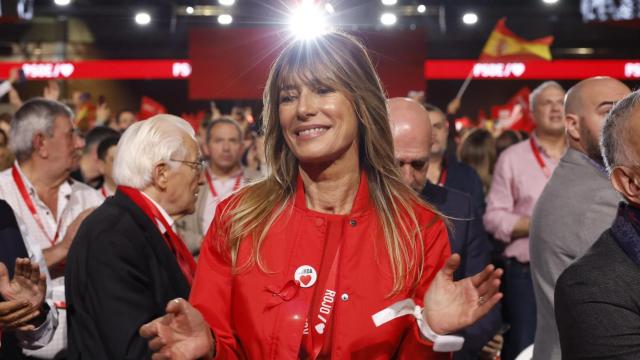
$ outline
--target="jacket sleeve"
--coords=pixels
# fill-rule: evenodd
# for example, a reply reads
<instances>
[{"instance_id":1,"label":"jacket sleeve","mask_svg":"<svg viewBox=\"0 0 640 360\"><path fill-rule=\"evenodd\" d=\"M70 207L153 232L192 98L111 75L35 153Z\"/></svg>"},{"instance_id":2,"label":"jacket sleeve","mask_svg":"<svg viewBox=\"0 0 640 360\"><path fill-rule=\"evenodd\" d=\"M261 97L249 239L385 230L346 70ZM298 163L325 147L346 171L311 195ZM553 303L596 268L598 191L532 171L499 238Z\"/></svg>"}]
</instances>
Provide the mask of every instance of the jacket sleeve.
<instances>
[{"instance_id":1,"label":"jacket sleeve","mask_svg":"<svg viewBox=\"0 0 640 360\"><path fill-rule=\"evenodd\" d=\"M413 299L416 304L423 306L424 296L437 272L441 269L447 259L450 255L450 249L446 229L443 221L439 220L424 231L423 236L425 247L425 263L423 269L423 273L417 288ZM443 360L450 359L450 353L440 353L433 351L433 343L422 336L418 327L417 322L414 321L411 328L405 335L399 349L397 359L424 359Z\"/></svg>"},{"instance_id":2,"label":"jacket sleeve","mask_svg":"<svg viewBox=\"0 0 640 360\"><path fill-rule=\"evenodd\" d=\"M511 235L516 223L521 216L518 214L514 213L515 198L512 185L513 173L510 164L509 152L503 152L496 165L488 198L486 211L483 219L486 230L499 240L506 243L512 242Z\"/></svg>"},{"instance_id":3,"label":"jacket sleeve","mask_svg":"<svg viewBox=\"0 0 640 360\"><path fill-rule=\"evenodd\" d=\"M211 328L214 335L216 347L216 359L245 359L241 346L236 340L231 323L232 283L233 281L231 263L228 255L221 253L219 245L226 243L226 238L222 238L217 230L220 225L219 213L216 213L215 217L203 242L195 279L191 290L190 303L200 311Z\"/></svg>"}]
</instances>

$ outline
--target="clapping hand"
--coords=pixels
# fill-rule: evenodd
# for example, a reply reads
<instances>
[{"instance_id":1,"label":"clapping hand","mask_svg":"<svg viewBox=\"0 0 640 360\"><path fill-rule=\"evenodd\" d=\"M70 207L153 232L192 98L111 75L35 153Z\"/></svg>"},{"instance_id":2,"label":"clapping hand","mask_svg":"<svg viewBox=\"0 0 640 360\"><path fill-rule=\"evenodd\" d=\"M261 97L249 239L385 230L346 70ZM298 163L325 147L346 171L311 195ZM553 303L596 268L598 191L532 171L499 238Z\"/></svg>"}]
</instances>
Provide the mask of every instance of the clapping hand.
<instances>
[{"instance_id":1,"label":"clapping hand","mask_svg":"<svg viewBox=\"0 0 640 360\"><path fill-rule=\"evenodd\" d=\"M0 294L5 301L0 302L0 329L16 329L27 331L36 327L27 323L40 315L40 310L44 302L46 291L46 280L44 274L40 274L38 264L32 262L28 259L17 258L16 260L14 276L10 281L7 267L2 263L0 263Z\"/></svg>"},{"instance_id":2,"label":"clapping hand","mask_svg":"<svg viewBox=\"0 0 640 360\"><path fill-rule=\"evenodd\" d=\"M453 281L453 275L460 264L460 258L459 254L453 254L446 262L442 269L437 273L426 294L425 293L423 316L433 331L439 334L449 334L463 329L471 325L488 313L502 298L502 293L499 292L500 280L502 269L495 269L492 265L488 265L482 272L458 281Z\"/></svg>"},{"instance_id":3,"label":"clapping hand","mask_svg":"<svg viewBox=\"0 0 640 360\"><path fill-rule=\"evenodd\" d=\"M214 342L211 330L200 313L184 299L176 299L169 302L166 308L167 314L144 325L140 329L140 335L148 340L150 349L154 352L152 359L157 360L161 359L188 360L204 357L210 358L214 356Z\"/></svg>"}]
</instances>

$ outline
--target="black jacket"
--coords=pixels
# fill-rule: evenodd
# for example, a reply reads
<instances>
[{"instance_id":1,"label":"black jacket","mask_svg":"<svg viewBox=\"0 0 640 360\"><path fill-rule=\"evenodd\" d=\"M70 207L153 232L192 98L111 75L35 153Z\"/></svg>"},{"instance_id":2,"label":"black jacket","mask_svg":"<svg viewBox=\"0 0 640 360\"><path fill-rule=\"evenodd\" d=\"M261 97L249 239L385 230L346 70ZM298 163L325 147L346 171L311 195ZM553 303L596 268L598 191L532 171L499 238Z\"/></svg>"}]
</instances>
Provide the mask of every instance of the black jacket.
<instances>
[{"instance_id":1,"label":"black jacket","mask_svg":"<svg viewBox=\"0 0 640 360\"><path fill-rule=\"evenodd\" d=\"M461 255L462 262L453 277L457 280L473 275L483 270L490 262L492 248L482 222L482 218L475 214L473 202L470 196L457 190L438 186L427 182L421 194L422 198L433 206L447 217L449 222L448 233L452 253L457 253ZM461 351L454 353L454 360L477 359L481 349L499 330L501 323L500 309L499 304L482 319L472 326L465 329L462 334L465 338L465 344Z\"/></svg>"},{"instance_id":2,"label":"black jacket","mask_svg":"<svg viewBox=\"0 0 640 360\"><path fill-rule=\"evenodd\" d=\"M8 270L10 278L12 278L15 265L16 258L27 258L29 257L14 214L10 206L4 200L0 200L0 262L4 263ZM18 346L17 340L13 334L4 332L1 339L2 343L0 347L0 359L23 359L21 350ZM0 301L3 300L0 296Z\"/></svg>"},{"instance_id":3,"label":"black jacket","mask_svg":"<svg viewBox=\"0 0 640 360\"><path fill-rule=\"evenodd\" d=\"M165 314L165 307L170 300L179 297L188 298L190 288L179 267L174 255L166 244L156 226L131 199L119 192L109 198L83 222L69 252L65 272L66 299L68 310L68 359L143 359L151 357L147 342L137 334L140 326Z\"/></svg>"},{"instance_id":4,"label":"black jacket","mask_svg":"<svg viewBox=\"0 0 640 360\"><path fill-rule=\"evenodd\" d=\"M587 253L566 269L558 279L555 290L555 311L560 339L563 360L584 359L640 359L640 269L623 251L615 240L611 230L606 230Z\"/></svg>"}]
</instances>

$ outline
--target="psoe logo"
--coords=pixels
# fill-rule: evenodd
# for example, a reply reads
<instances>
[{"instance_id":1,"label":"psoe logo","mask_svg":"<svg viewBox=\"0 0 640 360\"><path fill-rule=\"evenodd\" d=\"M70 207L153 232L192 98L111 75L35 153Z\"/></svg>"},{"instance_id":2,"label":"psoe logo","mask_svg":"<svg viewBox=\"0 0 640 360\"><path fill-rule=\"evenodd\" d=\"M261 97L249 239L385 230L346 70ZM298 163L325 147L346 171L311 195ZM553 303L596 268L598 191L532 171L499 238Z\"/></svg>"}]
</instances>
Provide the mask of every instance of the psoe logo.
<instances>
[{"instance_id":1,"label":"psoe logo","mask_svg":"<svg viewBox=\"0 0 640 360\"><path fill-rule=\"evenodd\" d=\"M626 62L624 71L625 77L630 78L640 78L640 63L627 63Z\"/></svg>"},{"instance_id":2,"label":"psoe logo","mask_svg":"<svg viewBox=\"0 0 640 360\"><path fill-rule=\"evenodd\" d=\"M178 78L187 78L191 75L192 69L191 65L189 63L185 62L174 62L172 66L172 73L173 77Z\"/></svg>"},{"instance_id":3,"label":"psoe logo","mask_svg":"<svg viewBox=\"0 0 640 360\"><path fill-rule=\"evenodd\" d=\"M473 68L473 76L477 78L503 78L514 77L518 78L522 76L526 70L526 67L524 63L476 63Z\"/></svg>"},{"instance_id":4,"label":"psoe logo","mask_svg":"<svg viewBox=\"0 0 640 360\"><path fill-rule=\"evenodd\" d=\"M73 74L75 70L75 66L70 63L27 63L22 65L22 69L24 72L26 77L30 79L41 79L68 78Z\"/></svg>"}]
</instances>

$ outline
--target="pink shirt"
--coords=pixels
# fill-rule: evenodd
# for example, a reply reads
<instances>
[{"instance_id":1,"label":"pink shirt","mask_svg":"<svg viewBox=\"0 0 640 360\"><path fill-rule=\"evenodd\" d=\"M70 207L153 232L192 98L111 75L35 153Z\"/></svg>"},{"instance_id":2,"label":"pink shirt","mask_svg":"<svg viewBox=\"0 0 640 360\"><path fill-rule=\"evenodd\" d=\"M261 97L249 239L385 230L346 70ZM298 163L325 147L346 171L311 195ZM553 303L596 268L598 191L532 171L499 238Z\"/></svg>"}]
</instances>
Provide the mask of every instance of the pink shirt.
<instances>
[{"instance_id":1,"label":"pink shirt","mask_svg":"<svg viewBox=\"0 0 640 360\"><path fill-rule=\"evenodd\" d=\"M520 217L532 215L534 207L548 180L534 154L530 140L526 140L511 146L501 154L496 164L492 180L492 184L487 199L487 207L483 220L486 230L498 240L508 244L504 252L507 258L514 257L520 262L529 263L529 237L512 239L511 234L516 223ZM553 172L559 161L549 157L542 147L537 145L541 157L549 171Z\"/></svg>"}]
</instances>

